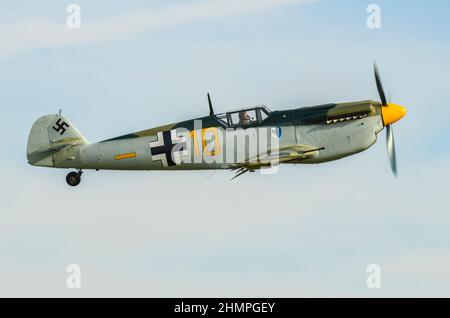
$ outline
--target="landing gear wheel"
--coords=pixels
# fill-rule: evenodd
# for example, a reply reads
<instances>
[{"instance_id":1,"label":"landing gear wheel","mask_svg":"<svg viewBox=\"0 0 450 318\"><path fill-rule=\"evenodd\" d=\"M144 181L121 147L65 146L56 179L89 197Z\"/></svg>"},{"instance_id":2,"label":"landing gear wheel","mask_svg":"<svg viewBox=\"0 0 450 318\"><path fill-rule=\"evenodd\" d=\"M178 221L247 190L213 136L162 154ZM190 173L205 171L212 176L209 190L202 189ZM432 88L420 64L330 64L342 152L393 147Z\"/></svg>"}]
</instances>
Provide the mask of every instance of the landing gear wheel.
<instances>
[{"instance_id":1,"label":"landing gear wheel","mask_svg":"<svg viewBox=\"0 0 450 318\"><path fill-rule=\"evenodd\" d=\"M79 184L81 180L81 173L79 172L70 172L66 177L66 182L71 186L75 187L75 186L79 185Z\"/></svg>"}]
</instances>

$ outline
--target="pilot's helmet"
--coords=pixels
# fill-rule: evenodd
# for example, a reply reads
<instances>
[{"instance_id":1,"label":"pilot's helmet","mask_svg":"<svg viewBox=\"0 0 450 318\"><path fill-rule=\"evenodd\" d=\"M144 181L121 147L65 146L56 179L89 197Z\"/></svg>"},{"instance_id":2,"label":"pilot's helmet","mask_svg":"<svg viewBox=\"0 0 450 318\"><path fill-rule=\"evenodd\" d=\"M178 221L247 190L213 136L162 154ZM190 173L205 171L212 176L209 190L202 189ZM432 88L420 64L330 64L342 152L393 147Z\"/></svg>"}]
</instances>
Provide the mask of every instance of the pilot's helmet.
<instances>
[{"instance_id":1,"label":"pilot's helmet","mask_svg":"<svg viewBox=\"0 0 450 318\"><path fill-rule=\"evenodd\" d=\"M241 111L239 114L239 118L241 121L245 121L249 119L249 116L246 111Z\"/></svg>"}]
</instances>

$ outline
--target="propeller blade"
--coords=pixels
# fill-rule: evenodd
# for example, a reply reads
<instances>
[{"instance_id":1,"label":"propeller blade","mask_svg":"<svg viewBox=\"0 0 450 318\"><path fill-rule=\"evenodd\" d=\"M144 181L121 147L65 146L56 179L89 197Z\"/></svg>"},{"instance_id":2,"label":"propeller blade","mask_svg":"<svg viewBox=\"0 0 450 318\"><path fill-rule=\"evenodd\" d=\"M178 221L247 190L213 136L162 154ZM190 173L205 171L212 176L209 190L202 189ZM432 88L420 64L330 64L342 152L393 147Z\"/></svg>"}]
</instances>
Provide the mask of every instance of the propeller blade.
<instances>
[{"instance_id":1,"label":"propeller blade","mask_svg":"<svg viewBox=\"0 0 450 318\"><path fill-rule=\"evenodd\" d=\"M381 100L382 106L388 106L387 101L384 90L382 84L378 69L378 68L375 62L374 65L374 71L376 83L379 95Z\"/></svg>"},{"instance_id":2,"label":"propeller blade","mask_svg":"<svg viewBox=\"0 0 450 318\"><path fill-rule=\"evenodd\" d=\"M393 172L394 176L397 176L397 168L396 155L394 138L392 125L388 125L386 126L387 132L386 130L387 143L387 147L388 155L392 172Z\"/></svg>"}]
</instances>

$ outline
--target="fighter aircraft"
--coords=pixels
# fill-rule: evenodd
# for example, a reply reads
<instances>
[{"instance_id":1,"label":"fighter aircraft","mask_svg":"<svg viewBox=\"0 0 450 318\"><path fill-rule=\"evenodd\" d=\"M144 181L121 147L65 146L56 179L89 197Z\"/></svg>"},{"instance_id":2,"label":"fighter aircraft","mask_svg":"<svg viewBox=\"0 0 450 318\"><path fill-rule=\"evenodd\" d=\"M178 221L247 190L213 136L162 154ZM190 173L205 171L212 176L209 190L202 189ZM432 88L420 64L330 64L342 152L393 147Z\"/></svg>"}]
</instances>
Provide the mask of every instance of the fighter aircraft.
<instances>
[{"instance_id":1,"label":"fighter aircraft","mask_svg":"<svg viewBox=\"0 0 450 318\"><path fill-rule=\"evenodd\" d=\"M34 166L76 169L67 175L66 180L71 187L79 185L83 171L87 169L102 170L203 170L228 169L235 172L233 179L247 172L253 172L258 169L267 169L284 164L315 164L340 159L366 150L377 141L377 135L386 127L387 149L392 172L397 175L396 157L392 125L405 116L407 110L399 105L388 103L376 64L374 66L374 74L380 102L371 100L330 104L286 110L271 111L265 106L252 107L215 114L209 94L208 99L210 112L207 116L149 129L94 143L89 142L71 122L60 113L43 116L34 123L28 138L27 153L28 163Z\"/></svg>"}]
</instances>

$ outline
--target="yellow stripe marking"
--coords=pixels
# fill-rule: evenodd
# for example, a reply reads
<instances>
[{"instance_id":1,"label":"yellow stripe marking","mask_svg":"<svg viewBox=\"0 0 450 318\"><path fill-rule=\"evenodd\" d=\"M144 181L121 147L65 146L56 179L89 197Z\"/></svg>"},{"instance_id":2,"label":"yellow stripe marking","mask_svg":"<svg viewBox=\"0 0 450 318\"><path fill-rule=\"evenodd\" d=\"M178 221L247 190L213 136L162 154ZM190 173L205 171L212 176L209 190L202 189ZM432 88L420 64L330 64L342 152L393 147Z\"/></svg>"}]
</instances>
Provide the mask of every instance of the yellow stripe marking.
<instances>
[{"instance_id":1,"label":"yellow stripe marking","mask_svg":"<svg viewBox=\"0 0 450 318\"><path fill-rule=\"evenodd\" d=\"M132 158L136 158L137 156L138 155L134 152L132 153L128 153L116 155L114 158L116 160L120 160Z\"/></svg>"}]
</instances>

